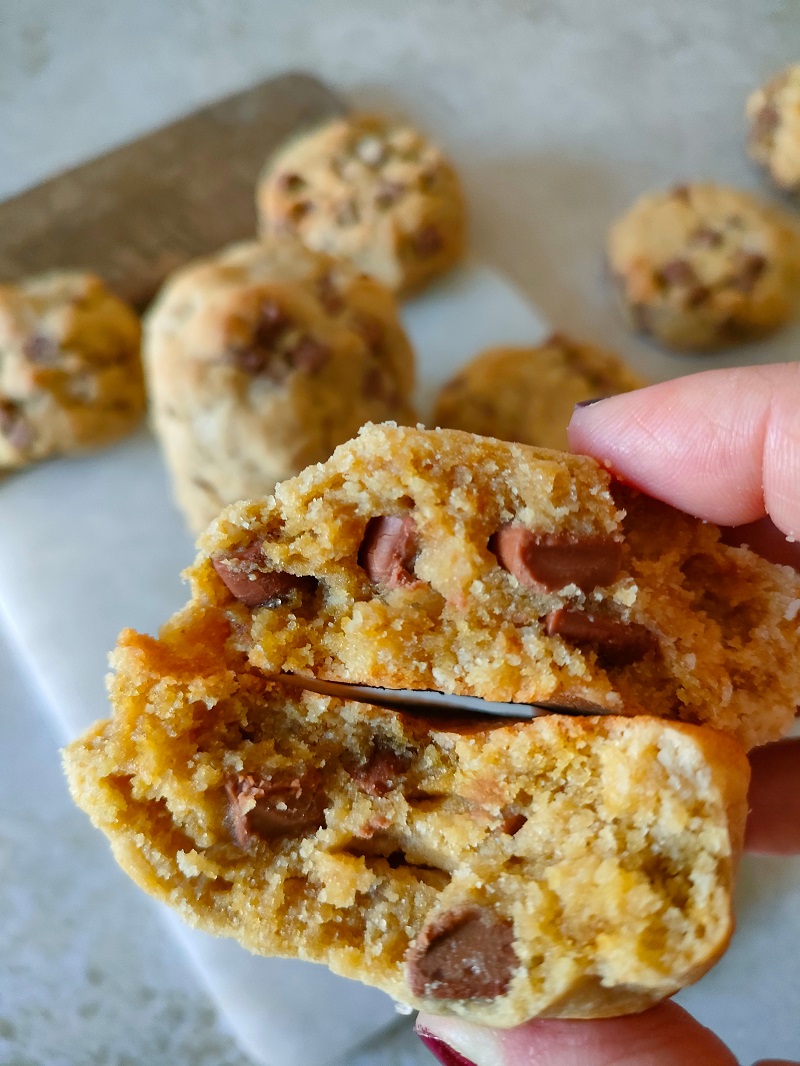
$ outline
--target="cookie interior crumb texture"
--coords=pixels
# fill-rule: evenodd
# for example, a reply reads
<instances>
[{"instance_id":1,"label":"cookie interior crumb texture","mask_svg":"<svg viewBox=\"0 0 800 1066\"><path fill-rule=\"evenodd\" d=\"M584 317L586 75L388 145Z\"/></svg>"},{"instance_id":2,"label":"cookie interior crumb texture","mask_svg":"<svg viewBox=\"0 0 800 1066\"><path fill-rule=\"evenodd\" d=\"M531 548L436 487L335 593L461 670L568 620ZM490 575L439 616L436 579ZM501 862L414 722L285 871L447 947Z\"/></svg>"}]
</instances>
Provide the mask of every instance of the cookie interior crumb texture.
<instances>
[{"instance_id":1,"label":"cookie interior crumb texture","mask_svg":"<svg viewBox=\"0 0 800 1066\"><path fill-rule=\"evenodd\" d=\"M281 484L273 497L228 508L200 541L200 555L190 571L193 598L173 624L186 625L209 609L221 610L231 624L230 646L267 674L282 672L394 688L429 689L505 702L584 700L624 716L644 713L711 725L736 735L747 748L777 738L788 729L800 699L800 633L790 605L800 597L800 578L794 570L769 563L747 550L721 544L719 530L614 483L593 460L446 430L430 431L385 425L364 427L358 438L341 446L328 462Z\"/></svg>"},{"instance_id":2,"label":"cookie interior crumb texture","mask_svg":"<svg viewBox=\"0 0 800 1066\"><path fill-rule=\"evenodd\" d=\"M436 425L541 447L564 449L568 448L567 427L576 403L642 387L647 383L631 371L619 357L592 344L575 341L562 334L554 334L541 345L533 347L498 347L484 350L468 363L442 388L435 402L434 421Z\"/></svg>"},{"instance_id":3,"label":"cookie interior crumb texture","mask_svg":"<svg viewBox=\"0 0 800 1066\"><path fill-rule=\"evenodd\" d=\"M191 619L167 627L160 640L125 632L115 657L114 716L68 748L65 763L74 797L110 839L118 862L141 886L207 932L234 937L251 951L323 962L337 972L376 985L402 1003L491 1025L510 1026L536 1015L602 1016L642 1009L701 975L724 949L731 933L731 890L746 808L747 762L737 742L714 731L642 717L573 719L555 715L520 724L480 718L428 720L284 688L247 664L226 639L235 621L210 605Z\"/></svg>"},{"instance_id":4,"label":"cookie interior crumb texture","mask_svg":"<svg viewBox=\"0 0 800 1066\"><path fill-rule=\"evenodd\" d=\"M414 128L378 115L364 114L343 118L294 139L269 160L258 184L257 197L261 230L266 235L293 233L309 247L347 260L403 295L418 289L452 267L463 255L465 244L465 208L458 175L443 153Z\"/></svg>"},{"instance_id":5,"label":"cookie interior crumb texture","mask_svg":"<svg viewBox=\"0 0 800 1066\"><path fill-rule=\"evenodd\" d=\"M611 228L608 241L608 260L624 309L633 326L674 350L699 351L717 349L762 337L783 325L796 310L800 275L800 238L794 220L746 192L710 183L694 183L641 197Z\"/></svg>"},{"instance_id":6,"label":"cookie interior crumb texture","mask_svg":"<svg viewBox=\"0 0 800 1066\"><path fill-rule=\"evenodd\" d=\"M294 239L286 236L263 242L247 242L227 248L213 258L191 264L169 280L146 319L144 348L154 427L172 475L175 494L192 530L199 533L225 504L270 493L277 482L329 457L335 446L351 437L369 420L417 421L410 399L414 381L414 354L399 320L394 298L381 284L324 255L311 252Z\"/></svg>"},{"instance_id":7,"label":"cookie interior crumb texture","mask_svg":"<svg viewBox=\"0 0 800 1066\"><path fill-rule=\"evenodd\" d=\"M789 67L749 96L746 107L746 114L748 122L748 151L752 158L766 168L776 184L781 188L791 192L800 191L800 63Z\"/></svg>"},{"instance_id":8,"label":"cookie interior crumb texture","mask_svg":"<svg viewBox=\"0 0 800 1066\"><path fill-rule=\"evenodd\" d=\"M0 286L0 469L19 468L43 459L76 453L108 444L132 430L145 414L145 392L140 360L140 322L133 310L108 290L99 278L85 273L58 271L27 279L18 284Z\"/></svg>"}]
</instances>

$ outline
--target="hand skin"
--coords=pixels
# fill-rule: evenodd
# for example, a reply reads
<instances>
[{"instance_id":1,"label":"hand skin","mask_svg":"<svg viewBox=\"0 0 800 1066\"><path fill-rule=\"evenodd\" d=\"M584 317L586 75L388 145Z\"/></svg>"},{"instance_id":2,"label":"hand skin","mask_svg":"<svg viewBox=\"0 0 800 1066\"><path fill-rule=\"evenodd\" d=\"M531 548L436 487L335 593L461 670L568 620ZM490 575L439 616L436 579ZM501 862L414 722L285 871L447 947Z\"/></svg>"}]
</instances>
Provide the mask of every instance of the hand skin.
<instances>
[{"instance_id":1,"label":"hand skin","mask_svg":"<svg viewBox=\"0 0 800 1066\"><path fill-rule=\"evenodd\" d=\"M725 531L728 543L744 542L775 561L800 567L800 545L784 539L786 534L800 542L800 363L706 372L604 400L575 410L569 432L571 450L594 456L619 477L646 492L699 517L739 529ZM665 1002L639 1015L594 1021L535 1020L511 1030L491 1030L447 1018L419 1015L417 1030L428 1035L428 1045L446 1066L622 1066L737 1066L737 1060L718 1038L675 1003ZM800 852L800 739L777 742L753 752L746 846L751 851L786 855ZM762 1060L755 1066L800 1066L795 1060Z\"/></svg>"}]
</instances>

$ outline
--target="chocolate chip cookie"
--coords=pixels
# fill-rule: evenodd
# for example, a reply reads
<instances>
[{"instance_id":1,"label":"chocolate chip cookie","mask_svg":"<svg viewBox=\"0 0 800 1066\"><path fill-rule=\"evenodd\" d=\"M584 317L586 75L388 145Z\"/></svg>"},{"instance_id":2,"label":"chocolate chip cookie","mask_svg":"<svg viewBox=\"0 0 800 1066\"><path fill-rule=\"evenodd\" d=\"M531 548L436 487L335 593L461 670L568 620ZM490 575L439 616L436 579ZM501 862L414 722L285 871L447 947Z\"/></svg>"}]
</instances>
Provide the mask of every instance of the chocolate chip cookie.
<instances>
[{"instance_id":1,"label":"chocolate chip cookie","mask_svg":"<svg viewBox=\"0 0 800 1066\"><path fill-rule=\"evenodd\" d=\"M642 197L609 231L608 258L624 307L633 325L675 351L709 350L758 338L775 330L790 318L797 298L800 261L798 231L789 220L745 192L717 185L697 183Z\"/></svg>"},{"instance_id":2,"label":"chocolate chip cookie","mask_svg":"<svg viewBox=\"0 0 800 1066\"><path fill-rule=\"evenodd\" d=\"M542 718L522 723L487 717L420 717L290 689L246 663L225 610L209 607L152 638L124 632L114 659L114 716L68 747L65 762L73 796L110 839L117 861L137 883L205 932L235 938L252 952L320 961L339 973L377 986L404 1004L489 1025L514 1026L533 1016L599 1017L643 1009L701 975L724 950L732 930L731 891L746 809L747 761L735 740L711 730L645 717Z\"/></svg>"},{"instance_id":3,"label":"chocolate chip cookie","mask_svg":"<svg viewBox=\"0 0 800 1066\"><path fill-rule=\"evenodd\" d=\"M297 235L308 247L347 259L397 292L409 293L450 268L463 255L465 239L465 210L458 176L445 156L419 132L406 125L373 115L358 115L336 121L293 140L268 161L258 185L257 198L262 233L270 235L289 232Z\"/></svg>"},{"instance_id":4,"label":"chocolate chip cookie","mask_svg":"<svg viewBox=\"0 0 800 1066\"><path fill-rule=\"evenodd\" d=\"M646 384L615 355L591 344L574 341L562 334L554 334L544 344L533 347L501 347L488 349L478 355L442 388L435 402L434 425L547 448L564 449L568 447L566 429L576 403L638 388Z\"/></svg>"},{"instance_id":5,"label":"chocolate chip cookie","mask_svg":"<svg viewBox=\"0 0 800 1066\"><path fill-rule=\"evenodd\" d=\"M788 68L749 96L746 106L746 115L748 122L748 149L750 156L765 168L779 187L792 192L800 191L800 63Z\"/></svg>"},{"instance_id":6,"label":"chocolate chip cookie","mask_svg":"<svg viewBox=\"0 0 800 1066\"><path fill-rule=\"evenodd\" d=\"M413 353L399 321L393 297L381 284L328 257L308 250L291 237L239 244L179 272L167 284L146 319L144 352L153 410L153 423L172 474L175 495L192 530L200 531L227 503L270 493L277 482L329 456L336 445L352 436L368 420L416 421L409 399L414 379Z\"/></svg>"},{"instance_id":7,"label":"chocolate chip cookie","mask_svg":"<svg viewBox=\"0 0 800 1066\"><path fill-rule=\"evenodd\" d=\"M430 431L385 425L364 427L357 439L340 446L328 462L279 485L273 497L228 508L199 542L200 555L189 573L194 594L183 619L219 609L230 622L235 646L259 670L394 688L428 689L507 702L584 701L620 715L645 713L711 725L735 734L747 747L779 737L789 727L800 698L800 634L795 616L800 595L800 576L790 568L772 565L749 551L721 544L718 529L615 483L593 460L446 430Z\"/></svg>"},{"instance_id":8,"label":"chocolate chip cookie","mask_svg":"<svg viewBox=\"0 0 800 1066\"><path fill-rule=\"evenodd\" d=\"M46 458L70 454L105 445L131 431L144 415L145 397L140 360L140 323L132 309L108 290L99 278L84 273L54 272L0 287L0 469L19 468Z\"/></svg>"}]
</instances>

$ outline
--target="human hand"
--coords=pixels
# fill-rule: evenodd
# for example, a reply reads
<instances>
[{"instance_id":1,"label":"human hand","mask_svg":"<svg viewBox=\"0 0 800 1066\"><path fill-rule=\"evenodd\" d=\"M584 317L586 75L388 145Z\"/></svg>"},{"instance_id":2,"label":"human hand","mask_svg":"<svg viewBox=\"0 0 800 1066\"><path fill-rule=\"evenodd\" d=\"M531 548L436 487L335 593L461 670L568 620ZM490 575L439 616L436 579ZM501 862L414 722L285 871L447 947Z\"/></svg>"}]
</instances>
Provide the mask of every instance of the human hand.
<instances>
[{"instance_id":1,"label":"human hand","mask_svg":"<svg viewBox=\"0 0 800 1066\"><path fill-rule=\"evenodd\" d=\"M576 451L593 455L619 477L652 495L701 518L738 529L725 531L729 543L745 542L772 560L800 567L800 363L709 372L667 382L577 409L570 424L570 445ZM510 1030L492 1030L448 1018L419 1015L416 1031L444 1066L688 1066L737 1066L737 1060L718 1038L675 1003L666 1002L640 1014L598 1021L536 1020ZM800 738L774 743L751 753L750 809L745 845L751 851L776 854L800 854ZM761 1060L757 1066L800 1066L788 1060Z\"/></svg>"}]
</instances>

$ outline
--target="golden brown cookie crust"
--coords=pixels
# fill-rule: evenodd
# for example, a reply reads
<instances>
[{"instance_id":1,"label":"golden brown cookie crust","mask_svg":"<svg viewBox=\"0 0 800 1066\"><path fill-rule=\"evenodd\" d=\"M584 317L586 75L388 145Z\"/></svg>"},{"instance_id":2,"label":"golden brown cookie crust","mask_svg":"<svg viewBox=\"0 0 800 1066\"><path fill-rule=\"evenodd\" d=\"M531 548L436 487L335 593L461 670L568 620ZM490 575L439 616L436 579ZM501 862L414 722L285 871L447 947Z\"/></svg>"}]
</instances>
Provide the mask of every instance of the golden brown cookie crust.
<instances>
[{"instance_id":1,"label":"golden brown cookie crust","mask_svg":"<svg viewBox=\"0 0 800 1066\"><path fill-rule=\"evenodd\" d=\"M625 310L633 326L678 352L711 350L758 338L780 328L794 312L798 289L799 242L797 229L789 219L746 192L709 183L694 183L641 197L609 230L608 259Z\"/></svg>"},{"instance_id":2,"label":"golden brown cookie crust","mask_svg":"<svg viewBox=\"0 0 800 1066\"><path fill-rule=\"evenodd\" d=\"M498 347L485 350L469 362L439 392L434 409L434 425L546 448L568 449L567 427L576 403L638 388L648 384L627 367L617 355L591 344L575 341L562 334L553 334L546 342L534 347Z\"/></svg>"},{"instance_id":3,"label":"golden brown cookie crust","mask_svg":"<svg viewBox=\"0 0 800 1066\"><path fill-rule=\"evenodd\" d=\"M109 291L97 276L75 272L53 272L0 288L0 469L22 467L46 458L75 453L103 446L131 431L141 419L146 405L140 359L140 322L131 308Z\"/></svg>"},{"instance_id":4,"label":"golden brown cookie crust","mask_svg":"<svg viewBox=\"0 0 800 1066\"><path fill-rule=\"evenodd\" d=\"M269 493L276 483L329 456L336 445L354 435L363 423L376 418L415 422L410 396L414 379L414 358L390 293L377 282L328 257L311 252L290 237L235 245L210 259L191 264L169 280L146 319L144 351L155 427L172 475L175 494L191 529L198 533L228 503Z\"/></svg>"},{"instance_id":5,"label":"golden brown cookie crust","mask_svg":"<svg viewBox=\"0 0 800 1066\"><path fill-rule=\"evenodd\" d=\"M267 162L256 192L262 234L295 233L308 247L348 260L395 291L405 294L419 289L450 268L463 254L465 242L465 210L460 184L454 168L438 148L412 127L375 115L357 115L341 119L294 139Z\"/></svg>"}]
</instances>

